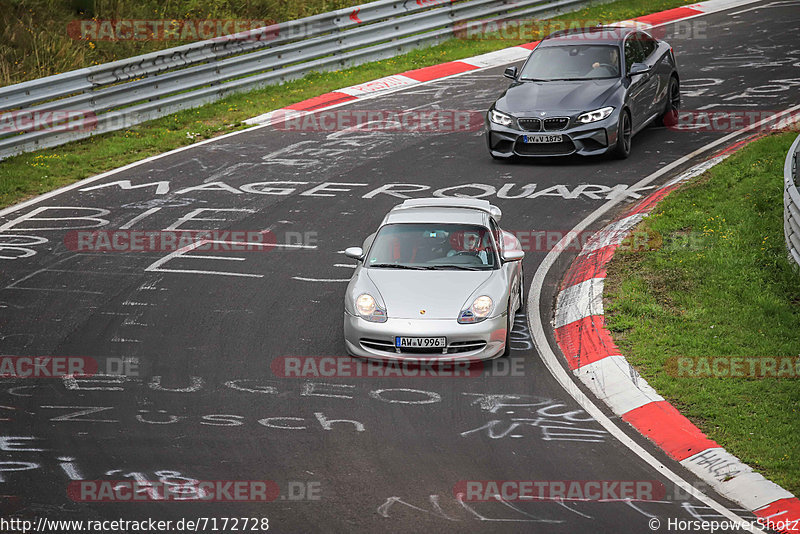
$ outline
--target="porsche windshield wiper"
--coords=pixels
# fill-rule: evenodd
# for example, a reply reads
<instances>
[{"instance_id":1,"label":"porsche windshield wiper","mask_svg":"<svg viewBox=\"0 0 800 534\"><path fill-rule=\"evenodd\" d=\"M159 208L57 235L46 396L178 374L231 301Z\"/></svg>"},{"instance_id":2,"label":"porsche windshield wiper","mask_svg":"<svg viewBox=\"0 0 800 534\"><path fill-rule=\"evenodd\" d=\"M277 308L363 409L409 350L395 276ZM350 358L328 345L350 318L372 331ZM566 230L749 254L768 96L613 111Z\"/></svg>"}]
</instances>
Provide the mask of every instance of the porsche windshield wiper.
<instances>
[{"instance_id":1,"label":"porsche windshield wiper","mask_svg":"<svg viewBox=\"0 0 800 534\"><path fill-rule=\"evenodd\" d=\"M421 270L428 270L428 267L407 265L401 264L381 263L376 264L372 264L367 267L372 268L394 268L398 269Z\"/></svg>"},{"instance_id":2,"label":"porsche windshield wiper","mask_svg":"<svg viewBox=\"0 0 800 534\"><path fill-rule=\"evenodd\" d=\"M474 271L485 270L481 268L463 265L438 265L434 266L431 266L427 269L436 270L448 270L453 269Z\"/></svg>"}]
</instances>

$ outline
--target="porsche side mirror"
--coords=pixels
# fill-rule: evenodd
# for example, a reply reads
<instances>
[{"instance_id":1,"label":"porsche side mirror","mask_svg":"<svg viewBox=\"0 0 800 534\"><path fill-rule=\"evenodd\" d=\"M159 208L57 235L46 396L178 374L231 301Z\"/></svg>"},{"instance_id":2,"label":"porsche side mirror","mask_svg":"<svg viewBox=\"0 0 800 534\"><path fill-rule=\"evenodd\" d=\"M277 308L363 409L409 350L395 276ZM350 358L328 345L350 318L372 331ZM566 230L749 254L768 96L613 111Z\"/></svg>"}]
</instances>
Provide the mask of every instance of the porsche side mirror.
<instances>
[{"instance_id":1,"label":"porsche side mirror","mask_svg":"<svg viewBox=\"0 0 800 534\"><path fill-rule=\"evenodd\" d=\"M359 260L363 259L364 253L362 247L349 247L344 252L347 257L354 259Z\"/></svg>"},{"instance_id":2,"label":"porsche side mirror","mask_svg":"<svg viewBox=\"0 0 800 534\"><path fill-rule=\"evenodd\" d=\"M503 259L506 261L521 261L525 255L524 251L518 250L513 250L511 251L507 251L503 253Z\"/></svg>"},{"instance_id":3,"label":"porsche side mirror","mask_svg":"<svg viewBox=\"0 0 800 534\"><path fill-rule=\"evenodd\" d=\"M503 75L508 78L515 80L516 80L518 73L517 67L516 66L512 66L506 68Z\"/></svg>"}]
</instances>

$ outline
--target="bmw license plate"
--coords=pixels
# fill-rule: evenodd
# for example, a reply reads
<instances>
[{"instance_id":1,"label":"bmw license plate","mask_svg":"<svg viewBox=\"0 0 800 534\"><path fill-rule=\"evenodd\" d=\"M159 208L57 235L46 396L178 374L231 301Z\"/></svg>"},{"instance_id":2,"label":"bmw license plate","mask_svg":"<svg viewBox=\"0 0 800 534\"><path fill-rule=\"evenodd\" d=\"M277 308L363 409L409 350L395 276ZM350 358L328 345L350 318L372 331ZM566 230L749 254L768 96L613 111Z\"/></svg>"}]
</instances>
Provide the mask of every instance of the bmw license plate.
<instances>
[{"instance_id":1,"label":"bmw license plate","mask_svg":"<svg viewBox=\"0 0 800 534\"><path fill-rule=\"evenodd\" d=\"M447 341L445 337L401 337L397 336L395 339L395 347L400 348L445 348L447 345Z\"/></svg>"},{"instance_id":2,"label":"bmw license plate","mask_svg":"<svg viewBox=\"0 0 800 534\"><path fill-rule=\"evenodd\" d=\"M560 143L563 139L562 135L543 135L523 135L523 143Z\"/></svg>"}]
</instances>

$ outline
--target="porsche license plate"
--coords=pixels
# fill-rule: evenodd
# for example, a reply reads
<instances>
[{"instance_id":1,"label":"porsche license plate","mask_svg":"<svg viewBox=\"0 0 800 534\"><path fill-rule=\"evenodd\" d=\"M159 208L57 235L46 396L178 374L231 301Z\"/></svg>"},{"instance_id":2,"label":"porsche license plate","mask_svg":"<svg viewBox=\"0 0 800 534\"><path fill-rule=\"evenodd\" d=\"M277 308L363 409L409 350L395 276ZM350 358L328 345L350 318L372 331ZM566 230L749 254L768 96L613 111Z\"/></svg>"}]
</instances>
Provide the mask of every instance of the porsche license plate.
<instances>
[{"instance_id":1,"label":"porsche license plate","mask_svg":"<svg viewBox=\"0 0 800 534\"><path fill-rule=\"evenodd\" d=\"M444 348L448 345L445 337L400 337L398 335L395 339L395 346L399 348Z\"/></svg>"},{"instance_id":2,"label":"porsche license plate","mask_svg":"<svg viewBox=\"0 0 800 534\"><path fill-rule=\"evenodd\" d=\"M540 143L560 143L563 139L562 135L543 135L523 135L523 143L531 143L535 144Z\"/></svg>"}]
</instances>

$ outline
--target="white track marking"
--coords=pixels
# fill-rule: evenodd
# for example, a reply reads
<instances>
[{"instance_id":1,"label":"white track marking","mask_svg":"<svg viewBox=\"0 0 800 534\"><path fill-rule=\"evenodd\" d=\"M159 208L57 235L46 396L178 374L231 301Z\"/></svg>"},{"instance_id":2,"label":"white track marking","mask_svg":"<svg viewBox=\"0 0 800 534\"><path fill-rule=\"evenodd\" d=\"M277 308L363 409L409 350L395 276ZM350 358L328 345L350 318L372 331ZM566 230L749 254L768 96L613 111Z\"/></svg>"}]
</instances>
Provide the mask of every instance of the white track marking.
<instances>
[{"instance_id":1,"label":"white track marking","mask_svg":"<svg viewBox=\"0 0 800 534\"><path fill-rule=\"evenodd\" d=\"M552 349L544 331L545 319L541 314L539 301L546 276L564 249L583 231L618 204L623 199L612 199L594 211L574 227L547 255L537 269L528 292L527 310L529 325L536 348L546 366L553 376L581 407L624 445L657 471L691 495L732 521L742 521L740 517L698 490L662 463L630 437L605 414L578 386L569 375ZM796 105L736 132L732 133L705 145L663 167L636 183L633 187L638 188L649 184L683 164L751 130L761 127L779 117L800 109L800 105ZM744 529L750 532L763 532L762 530L742 523Z\"/></svg>"}]
</instances>

